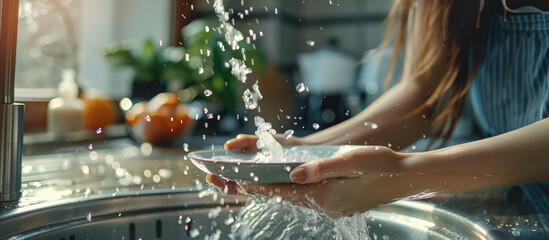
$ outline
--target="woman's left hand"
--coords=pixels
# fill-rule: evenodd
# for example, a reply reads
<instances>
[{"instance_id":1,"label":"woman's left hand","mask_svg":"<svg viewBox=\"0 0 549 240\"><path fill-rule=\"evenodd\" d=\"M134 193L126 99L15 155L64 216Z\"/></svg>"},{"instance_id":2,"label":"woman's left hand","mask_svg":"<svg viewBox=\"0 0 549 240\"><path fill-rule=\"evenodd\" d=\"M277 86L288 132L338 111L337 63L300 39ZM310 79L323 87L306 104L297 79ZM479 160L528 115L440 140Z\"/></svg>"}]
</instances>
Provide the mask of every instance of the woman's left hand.
<instances>
[{"instance_id":1,"label":"woman's left hand","mask_svg":"<svg viewBox=\"0 0 549 240\"><path fill-rule=\"evenodd\" d=\"M328 216L332 218L344 217L363 212L381 205L390 203L402 198L421 192L412 185L413 176L404 173L401 161L411 155L407 153L399 153L385 147L369 146L350 151L331 158L317 160L306 163L296 168L291 172L290 177L295 184L284 184L262 185L250 183L236 183L209 175L207 180L228 193L244 192L248 194L256 194L268 196L277 196L294 204L314 209L323 212Z\"/></svg>"}]
</instances>

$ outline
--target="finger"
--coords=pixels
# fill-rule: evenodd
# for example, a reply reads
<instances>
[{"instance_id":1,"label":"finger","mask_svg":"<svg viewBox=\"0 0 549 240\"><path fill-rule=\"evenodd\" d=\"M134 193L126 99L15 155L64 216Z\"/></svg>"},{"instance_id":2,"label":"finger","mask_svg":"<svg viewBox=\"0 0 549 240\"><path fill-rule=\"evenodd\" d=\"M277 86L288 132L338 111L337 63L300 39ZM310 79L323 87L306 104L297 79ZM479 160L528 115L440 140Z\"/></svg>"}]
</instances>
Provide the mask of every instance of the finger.
<instances>
[{"instance_id":1,"label":"finger","mask_svg":"<svg viewBox=\"0 0 549 240\"><path fill-rule=\"evenodd\" d=\"M391 161L376 161L382 158L392 157L388 155L394 152L388 148L378 147L363 147L358 149L352 150L338 155L331 158L321 159L305 163L296 168L290 173L290 177L293 182L301 184L317 183L327 179L338 178L352 178L361 176L367 171L373 171L388 170L385 168L390 168Z\"/></svg>"},{"instance_id":2,"label":"finger","mask_svg":"<svg viewBox=\"0 0 549 240\"><path fill-rule=\"evenodd\" d=\"M208 173L206 180L209 183L215 186L221 191L228 194L238 194L239 192L239 188L240 188L235 182L228 180L226 180L220 177L209 174Z\"/></svg>"},{"instance_id":3,"label":"finger","mask_svg":"<svg viewBox=\"0 0 549 240\"><path fill-rule=\"evenodd\" d=\"M257 140L258 140L257 136L253 135L238 134L236 138L227 141L224 146L225 149L246 149L255 148L257 145Z\"/></svg>"},{"instance_id":4,"label":"finger","mask_svg":"<svg viewBox=\"0 0 549 240\"><path fill-rule=\"evenodd\" d=\"M321 159L309 162L301 165L292 170L290 177L291 181L295 183L302 184L318 183L324 180L332 178L351 177L356 177L361 174L354 167L349 164L349 160L341 156L337 156L331 158Z\"/></svg>"}]
</instances>

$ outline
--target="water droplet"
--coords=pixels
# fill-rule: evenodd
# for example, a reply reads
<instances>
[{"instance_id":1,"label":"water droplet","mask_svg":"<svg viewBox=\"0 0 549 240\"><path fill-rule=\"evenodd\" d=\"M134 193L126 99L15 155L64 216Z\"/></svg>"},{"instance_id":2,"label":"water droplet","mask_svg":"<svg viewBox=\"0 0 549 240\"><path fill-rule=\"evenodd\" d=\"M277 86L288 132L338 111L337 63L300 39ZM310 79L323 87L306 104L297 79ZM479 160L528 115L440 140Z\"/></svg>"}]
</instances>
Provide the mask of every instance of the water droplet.
<instances>
[{"instance_id":1,"label":"water droplet","mask_svg":"<svg viewBox=\"0 0 549 240\"><path fill-rule=\"evenodd\" d=\"M274 196L276 197L274 198L277 203L280 203L282 201L282 197L278 196Z\"/></svg>"},{"instance_id":2,"label":"water droplet","mask_svg":"<svg viewBox=\"0 0 549 240\"><path fill-rule=\"evenodd\" d=\"M204 68L203 67L199 67L198 72L198 74L203 74L204 72Z\"/></svg>"},{"instance_id":3,"label":"water droplet","mask_svg":"<svg viewBox=\"0 0 549 240\"><path fill-rule=\"evenodd\" d=\"M184 143L183 146L185 152L189 152L189 144L188 143Z\"/></svg>"},{"instance_id":4,"label":"water droplet","mask_svg":"<svg viewBox=\"0 0 549 240\"><path fill-rule=\"evenodd\" d=\"M102 133L102 128L101 127L97 129L96 132L98 134Z\"/></svg>"},{"instance_id":5,"label":"water droplet","mask_svg":"<svg viewBox=\"0 0 549 240\"><path fill-rule=\"evenodd\" d=\"M92 213L90 212L88 212L86 218L87 221L90 222L92 221Z\"/></svg>"},{"instance_id":6,"label":"water droplet","mask_svg":"<svg viewBox=\"0 0 549 240\"><path fill-rule=\"evenodd\" d=\"M224 221L225 225L232 225L234 222L234 218L231 216L230 216Z\"/></svg>"},{"instance_id":7,"label":"water droplet","mask_svg":"<svg viewBox=\"0 0 549 240\"><path fill-rule=\"evenodd\" d=\"M146 114L145 119L147 122L151 122L151 118L148 114L147 116Z\"/></svg>"},{"instance_id":8,"label":"water droplet","mask_svg":"<svg viewBox=\"0 0 549 240\"><path fill-rule=\"evenodd\" d=\"M320 126L318 123L313 123L312 125L313 129L317 130L318 128L319 130Z\"/></svg>"},{"instance_id":9,"label":"water droplet","mask_svg":"<svg viewBox=\"0 0 549 240\"><path fill-rule=\"evenodd\" d=\"M143 143L142 145L141 143L140 149L141 153L145 156L149 156L151 155L153 150L153 146L149 143Z\"/></svg>"},{"instance_id":10,"label":"water droplet","mask_svg":"<svg viewBox=\"0 0 549 240\"><path fill-rule=\"evenodd\" d=\"M161 177L159 175L155 174L153 177L153 181L156 183L159 183L161 181Z\"/></svg>"},{"instance_id":11,"label":"water droplet","mask_svg":"<svg viewBox=\"0 0 549 240\"><path fill-rule=\"evenodd\" d=\"M195 238L200 235L200 231L196 228L192 229L189 233L189 235L191 238Z\"/></svg>"},{"instance_id":12,"label":"water droplet","mask_svg":"<svg viewBox=\"0 0 549 240\"><path fill-rule=\"evenodd\" d=\"M239 172L239 168L238 167L234 167L234 172L237 173Z\"/></svg>"},{"instance_id":13,"label":"water droplet","mask_svg":"<svg viewBox=\"0 0 549 240\"><path fill-rule=\"evenodd\" d=\"M125 111L128 111L133 105L132 101L128 98L123 98L120 102L119 104L121 109Z\"/></svg>"},{"instance_id":14,"label":"water droplet","mask_svg":"<svg viewBox=\"0 0 549 240\"><path fill-rule=\"evenodd\" d=\"M85 165L81 167L81 169L83 174L88 175L90 171L89 166L87 165Z\"/></svg>"},{"instance_id":15,"label":"water droplet","mask_svg":"<svg viewBox=\"0 0 549 240\"><path fill-rule=\"evenodd\" d=\"M211 96L213 92L209 89L207 89L204 91L204 95L207 97Z\"/></svg>"},{"instance_id":16,"label":"water droplet","mask_svg":"<svg viewBox=\"0 0 549 240\"><path fill-rule=\"evenodd\" d=\"M208 108L204 108L204 114L207 114L208 112Z\"/></svg>"},{"instance_id":17,"label":"water droplet","mask_svg":"<svg viewBox=\"0 0 549 240\"><path fill-rule=\"evenodd\" d=\"M379 128L378 124L370 122L366 122L363 124L367 127L370 127L372 129L377 129Z\"/></svg>"},{"instance_id":18,"label":"water droplet","mask_svg":"<svg viewBox=\"0 0 549 240\"><path fill-rule=\"evenodd\" d=\"M289 172L291 171L291 167L290 166L286 166L285 169L288 173Z\"/></svg>"},{"instance_id":19,"label":"water droplet","mask_svg":"<svg viewBox=\"0 0 549 240\"><path fill-rule=\"evenodd\" d=\"M291 138L294 134L295 133L294 130L290 129L284 132L284 134L285 138L287 139Z\"/></svg>"},{"instance_id":20,"label":"water droplet","mask_svg":"<svg viewBox=\"0 0 549 240\"><path fill-rule=\"evenodd\" d=\"M379 150L379 148L380 147L376 146L375 145L374 150L378 151L376 150Z\"/></svg>"},{"instance_id":21,"label":"water droplet","mask_svg":"<svg viewBox=\"0 0 549 240\"><path fill-rule=\"evenodd\" d=\"M255 179L253 180L257 182L259 179L256 175L253 179Z\"/></svg>"},{"instance_id":22,"label":"water droplet","mask_svg":"<svg viewBox=\"0 0 549 240\"><path fill-rule=\"evenodd\" d=\"M306 88L304 84L305 83L299 83L296 87L296 91L300 93L306 90Z\"/></svg>"},{"instance_id":23,"label":"water droplet","mask_svg":"<svg viewBox=\"0 0 549 240\"><path fill-rule=\"evenodd\" d=\"M93 149L93 144L89 144L88 149L91 150Z\"/></svg>"},{"instance_id":24,"label":"water droplet","mask_svg":"<svg viewBox=\"0 0 549 240\"><path fill-rule=\"evenodd\" d=\"M310 46L314 46L315 45L315 41L309 40L310 41L306 41L306 44Z\"/></svg>"}]
</instances>

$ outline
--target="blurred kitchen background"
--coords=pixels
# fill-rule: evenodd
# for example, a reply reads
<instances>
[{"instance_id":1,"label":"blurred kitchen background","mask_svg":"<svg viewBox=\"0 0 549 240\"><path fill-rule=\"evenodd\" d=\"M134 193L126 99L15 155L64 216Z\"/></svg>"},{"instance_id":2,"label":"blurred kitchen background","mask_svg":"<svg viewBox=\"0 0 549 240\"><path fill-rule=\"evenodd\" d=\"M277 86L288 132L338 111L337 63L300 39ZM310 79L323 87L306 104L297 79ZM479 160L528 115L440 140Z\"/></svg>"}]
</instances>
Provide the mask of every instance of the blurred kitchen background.
<instances>
[{"instance_id":1,"label":"blurred kitchen background","mask_svg":"<svg viewBox=\"0 0 549 240\"><path fill-rule=\"evenodd\" d=\"M47 103L59 95L58 87L68 69L75 73L74 80L78 86L80 98L91 100L101 99L111 101L116 114L101 119L106 111L86 109L83 121L96 121L87 125L88 130L118 136L133 128L124 126L114 130L106 131L116 125L133 124L124 113L141 101L148 101L160 92L171 92L180 102L192 106L186 109L188 118L194 119L191 130L183 129L186 133L191 132L196 136L222 135L227 136L242 132L253 133L253 117L257 114L267 118L280 133L292 128L299 136L320 130L349 118L373 101L383 90L386 56L381 55L360 66L356 64L380 44L384 33L383 21L391 5L391 1L377 0L330 0L314 1L272 0L264 1L226 0L225 5L235 26L246 36L247 63L255 72L248 77L247 87L235 80L223 63L240 51L221 52L217 42L224 40L214 30L220 25L213 9L213 0L82 0L78 1L60 0L21 0L20 6L16 77L16 98L26 103L25 131L36 138L51 139L41 134L47 131ZM245 111L241 94L249 86L257 80L264 98L260 103L259 111Z\"/></svg>"}]
</instances>

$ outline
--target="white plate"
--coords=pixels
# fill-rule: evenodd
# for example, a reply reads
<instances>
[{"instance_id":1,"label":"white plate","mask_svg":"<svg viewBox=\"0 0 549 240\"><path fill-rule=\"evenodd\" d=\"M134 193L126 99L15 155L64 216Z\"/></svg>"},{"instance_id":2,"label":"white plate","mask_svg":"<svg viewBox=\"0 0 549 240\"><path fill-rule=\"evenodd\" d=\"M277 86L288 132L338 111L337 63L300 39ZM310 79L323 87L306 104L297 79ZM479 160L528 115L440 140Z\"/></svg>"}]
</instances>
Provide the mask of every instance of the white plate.
<instances>
[{"instance_id":1,"label":"white plate","mask_svg":"<svg viewBox=\"0 0 549 240\"><path fill-rule=\"evenodd\" d=\"M258 149L246 150L229 150L219 149L217 150L208 150L192 152L187 155L196 167L207 173L232 180L251 181L259 183L290 183L289 172L305 162L300 161L279 163L255 163L250 160L258 153ZM328 158L347 151L362 147L358 146L343 145L341 146L299 146L288 148L294 150L301 151L319 158Z\"/></svg>"}]
</instances>

